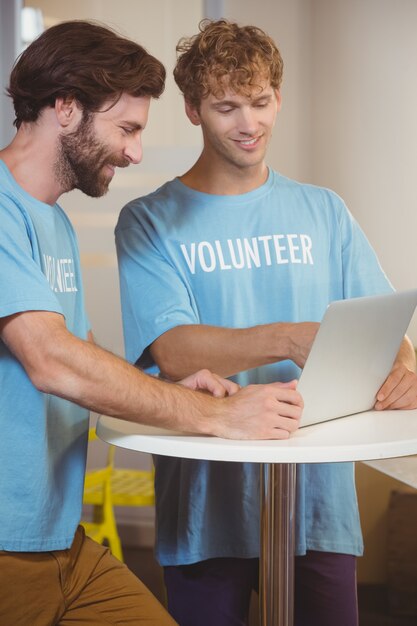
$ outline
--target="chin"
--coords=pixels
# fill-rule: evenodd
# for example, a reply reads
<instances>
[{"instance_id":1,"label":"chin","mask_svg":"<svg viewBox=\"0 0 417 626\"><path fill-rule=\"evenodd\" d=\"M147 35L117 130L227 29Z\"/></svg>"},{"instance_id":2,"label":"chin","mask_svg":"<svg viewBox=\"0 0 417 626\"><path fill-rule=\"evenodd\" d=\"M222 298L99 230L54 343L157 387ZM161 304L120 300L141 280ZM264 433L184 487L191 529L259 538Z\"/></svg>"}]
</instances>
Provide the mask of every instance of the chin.
<instances>
[{"instance_id":1,"label":"chin","mask_svg":"<svg viewBox=\"0 0 417 626\"><path fill-rule=\"evenodd\" d=\"M97 198L101 197L107 194L112 177L105 177L103 176L94 180L86 181L78 186L77 188L85 194L90 197Z\"/></svg>"},{"instance_id":2,"label":"chin","mask_svg":"<svg viewBox=\"0 0 417 626\"><path fill-rule=\"evenodd\" d=\"M109 189L109 185L105 185L107 186L93 187L95 188L89 187L83 187L81 186L77 187L80 191L89 197L95 198L99 198L107 194L107 193Z\"/></svg>"}]
</instances>

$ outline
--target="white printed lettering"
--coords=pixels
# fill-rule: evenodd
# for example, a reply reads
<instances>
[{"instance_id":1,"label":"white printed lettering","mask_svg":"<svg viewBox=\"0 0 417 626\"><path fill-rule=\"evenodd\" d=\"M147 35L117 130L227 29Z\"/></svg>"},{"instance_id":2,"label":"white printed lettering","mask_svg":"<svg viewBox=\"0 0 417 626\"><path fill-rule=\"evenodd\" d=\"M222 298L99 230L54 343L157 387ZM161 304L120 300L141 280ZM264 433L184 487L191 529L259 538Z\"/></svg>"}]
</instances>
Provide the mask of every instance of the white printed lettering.
<instances>
[{"instance_id":1,"label":"white printed lettering","mask_svg":"<svg viewBox=\"0 0 417 626\"><path fill-rule=\"evenodd\" d=\"M312 243L311 238L307 235L300 235L301 247L302 247L303 261L301 261L305 264L309 264L313 265L313 259L311 253Z\"/></svg>"},{"instance_id":2,"label":"white printed lettering","mask_svg":"<svg viewBox=\"0 0 417 626\"><path fill-rule=\"evenodd\" d=\"M49 255L43 254L44 268L44 272L50 286L54 292L64 293L77 292L78 290L76 285L75 274L73 269L74 265L73 259L60 258L56 258Z\"/></svg>"},{"instance_id":3,"label":"white printed lettering","mask_svg":"<svg viewBox=\"0 0 417 626\"><path fill-rule=\"evenodd\" d=\"M272 235L265 235L267 236L262 236L258 238L264 245L264 249L266 261L266 266L270 266L272 262L269 248L269 244L268 242L272 239Z\"/></svg>"},{"instance_id":4,"label":"white printed lettering","mask_svg":"<svg viewBox=\"0 0 417 626\"><path fill-rule=\"evenodd\" d=\"M294 240L298 239L298 235L294 234L289 234L287 236L289 248L291 263L301 263L301 259L299 259L295 256L295 252L300 249L300 247L295 245Z\"/></svg>"},{"instance_id":5,"label":"white printed lettering","mask_svg":"<svg viewBox=\"0 0 417 626\"><path fill-rule=\"evenodd\" d=\"M225 263L222 249L221 244L219 240L216 240L215 243L216 248L220 264L220 269L223 270L228 270L232 268L233 267L229 264Z\"/></svg>"},{"instance_id":6,"label":"white printed lettering","mask_svg":"<svg viewBox=\"0 0 417 626\"><path fill-rule=\"evenodd\" d=\"M183 253L185 259L190 270L192 274L195 274L195 255L196 245L195 243L191 243L191 256L188 255L188 252L186 247L185 244L181 244L180 248Z\"/></svg>"},{"instance_id":7,"label":"white printed lettering","mask_svg":"<svg viewBox=\"0 0 417 626\"><path fill-rule=\"evenodd\" d=\"M282 256L281 252L287 249L286 248L285 246L281 246L279 242L286 236L282 235L274 235L273 238L276 256L277 262L277 264L284 264L288 263L288 259L284 259Z\"/></svg>"},{"instance_id":8,"label":"white printed lettering","mask_svg":"<svg viewBox=\"0 0 417 626\"><path fill-rule=\"evenodd\" d=\"M233 242L230 238L227 241L231 258L232 264L235 269L242 269L245 263L243 253L242 243L241 239L236 239L236 245L238 249L239 257L239 261L237 261L234 247Z\"/></svg>"},{"instance_id":9,"label":"white printed lettering","mask_svg":"<svg viewBox=\"0 0 417 626\"><path fill-rule=\"evenodd\" d=\"M198 255L201 267L205 272L212 272L216 267L216 259L213 247L209 242L199 242L198 249ZM209 262L207 265L204 253L204 249L207 249L209 257Z\"/></svg>"},{"instance_id":10,"label":"white printed lettering","mask_svg":"<svg viewBox=\"0 0 417 626\"><path fill-rule=\"evenodd\" d=\"M251 262L252 260L256 267L260 267L261 263L259 253L258 242L256 237L252 237L251 244L245 237L244 244L246 255L247 268L252 268Z\"/></svg>"},{"instance_id":11,"label":"white printed lettering","mask_svg":"<svg viewBox=\"0 0 417 626\"><path fill-rule=\"evenodd\" d=\"M253 269L276 264L296 264L313 265L313 246L311 237L305 234L274 234L248 238L227 239L225 244L220 240L215 240L213 244L207 241L195 242L188 244L180 244L181 251L191 274L195 274L198 268L204 272L212 272L217 269L221 271L236 269ZM74 274L71 268L72 260L61 259L59 264L54 264L54 259L49 260L45 259L46 273L51 283L58 286L63 284L67 290L73 285ZM52 279L57 273L57 277Z\"/></svg>"}]
</instances>

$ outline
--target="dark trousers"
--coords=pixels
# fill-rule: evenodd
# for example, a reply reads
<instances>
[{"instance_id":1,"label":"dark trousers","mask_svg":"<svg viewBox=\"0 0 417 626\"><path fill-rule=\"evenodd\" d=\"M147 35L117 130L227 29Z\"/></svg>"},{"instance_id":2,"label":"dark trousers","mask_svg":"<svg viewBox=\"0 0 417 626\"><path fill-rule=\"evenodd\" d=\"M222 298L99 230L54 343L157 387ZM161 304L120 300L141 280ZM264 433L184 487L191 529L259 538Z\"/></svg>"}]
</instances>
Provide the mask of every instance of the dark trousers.
<instances>
[{"instance_id":1,"label":"dark trousers","mask_svg":"<svg viewBox=\"0 0 417 626\"><path fill-rule=\"evenodd\" d=\"M258 591L258 559L217 558L190 565L164 567L164 573L168 602L168 610L180 626L245 626L247 623L250 599L252 590ZM356 581L356 557L349 555L310 551L306 555L295 558L295 626L358 626Z\"/></svg>"}]
</instances>

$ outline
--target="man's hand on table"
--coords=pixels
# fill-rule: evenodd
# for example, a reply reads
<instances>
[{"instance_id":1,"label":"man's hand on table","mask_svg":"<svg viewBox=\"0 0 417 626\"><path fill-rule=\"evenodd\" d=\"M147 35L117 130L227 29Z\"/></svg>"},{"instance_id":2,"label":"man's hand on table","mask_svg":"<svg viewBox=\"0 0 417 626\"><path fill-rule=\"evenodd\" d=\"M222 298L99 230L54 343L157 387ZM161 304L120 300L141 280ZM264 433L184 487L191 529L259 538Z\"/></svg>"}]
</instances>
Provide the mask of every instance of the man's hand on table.
<instances>
[{"instance_id":1,"label":"man's hand on table","mask_svg":"<svg viewBox=\"0 0 417 626\"><path fill-rule=\"evenodd\" d=\"M297 380L287 383L278 383L250 385L239 390L231 397L219 401L223 403L221 418L213 423L212 434L219 437L244 440L252 439L288 439L290 435L298 429L303 407L303 402L301 396L296 390Z\"/></svg>"},{"instance_id":2,"label":"man's hand on table","mask_svg":"<svg viewBox=\"0 0 417 626\"><path fill-rule=\"evenodd\" d=\"M219 403L220 415L211 419L211 434L222 438L246 440L251 439L286 439L298 429L303 407L303 402L300 395L296 390L297 380L286 383L256 384L241 388L236 383L212 373L208 370L201 370L179 382L188 389L206 391L220 399Z\"/></svg>"}]
</instances>

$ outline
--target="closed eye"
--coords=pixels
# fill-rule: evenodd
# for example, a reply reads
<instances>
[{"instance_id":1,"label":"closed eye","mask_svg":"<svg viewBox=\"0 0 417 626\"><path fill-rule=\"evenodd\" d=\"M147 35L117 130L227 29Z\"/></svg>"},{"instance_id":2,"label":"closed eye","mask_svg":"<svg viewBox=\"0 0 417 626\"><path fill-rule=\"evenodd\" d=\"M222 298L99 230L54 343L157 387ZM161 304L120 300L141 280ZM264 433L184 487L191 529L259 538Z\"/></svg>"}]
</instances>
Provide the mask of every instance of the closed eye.
<instances>
[{"instance_id":1,"label":"closed eye","mask_svg":"<svg viewBox=\"0 0 417 626\"><path fill-rule=\"evenodd\" d=\"M219 106L215 107L215 110L220 113L225 114L229 113L235 110L236 107L235 107L228 105L222 105L224 106Z\"/></svg>"},{"instance_id":2,"label":"closed eye","mask_svg":"<svg viewBox=\"0 0 417 626\"><path fill-rule=\"evenodd\" d=\"M256 108L265 108L271 101L270 97L266 99L259 100L257 101L253 101L252 106L254 106Z\"/></svg>"}]
</instances>

